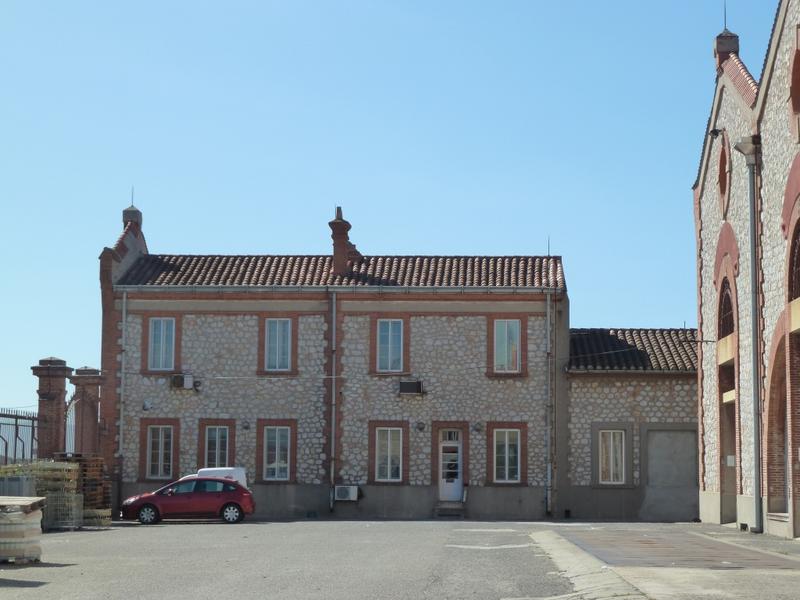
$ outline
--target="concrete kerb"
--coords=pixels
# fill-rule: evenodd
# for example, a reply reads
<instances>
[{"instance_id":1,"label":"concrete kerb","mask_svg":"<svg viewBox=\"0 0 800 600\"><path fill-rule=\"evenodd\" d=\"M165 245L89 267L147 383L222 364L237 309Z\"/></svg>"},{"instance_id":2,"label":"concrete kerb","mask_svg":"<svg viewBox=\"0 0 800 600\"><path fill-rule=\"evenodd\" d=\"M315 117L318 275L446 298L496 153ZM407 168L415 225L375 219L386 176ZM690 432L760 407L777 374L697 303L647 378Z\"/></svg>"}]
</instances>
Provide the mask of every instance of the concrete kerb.
<instances>
[{"instance_id":1,"label":"concrete kerb","mask_svg":"<svg viewBox=\"0 0 800 600\"><path fill-rule=\"evenodd\" d=\"M649 600L647 596L620 576L604 563L563 538L554 531L543 531L530 534L531 539L551 558L562 573L572 584L575 590L574 597L583 598L590 600L604 600L612 598L619 600Z\"/></svg>"}]
</instances>

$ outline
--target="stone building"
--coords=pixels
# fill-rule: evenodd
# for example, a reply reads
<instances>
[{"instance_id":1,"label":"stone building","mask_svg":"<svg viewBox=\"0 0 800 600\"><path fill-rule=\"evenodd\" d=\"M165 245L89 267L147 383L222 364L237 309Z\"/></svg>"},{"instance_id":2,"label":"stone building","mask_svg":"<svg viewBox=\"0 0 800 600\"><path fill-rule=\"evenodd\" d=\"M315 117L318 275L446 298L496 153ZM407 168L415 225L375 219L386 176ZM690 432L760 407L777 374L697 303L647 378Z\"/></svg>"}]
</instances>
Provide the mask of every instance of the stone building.
<instances>
[{"instance_id":1,"label":"stone building","mask_svg":"<svg viewBox=\"0 0 800 600\"><path fill-rule=\"evenodd\" d=\"M480 518L537 518L555 516L662 519L695 517L696 505L680 501L683 510L667 514L656 507L697 493L696 461L674 470L685 454L685 435L696 445L695 333L688 330L570 330L567 288L560 257L363 256L349 238L350 225L339 211L331 223L333 253L319 256L202 256L150 254L142 230L142 214L132 206L123 213L124 230L114 246L99 256L103 319L99 449L114 470L117 498L156 487L205 466L245 466L261 517L323 515L418 518L449 510Z\"/></svg>"},{"instance_id":2,"label":"stone building","mask_svg":"<svg viewBox=\"0 0 800 600\"><path fill-rule=\"evenodd\" d=\"M715 40L717 79L694 195L697 246L699 390L700 512L703 521L734 522L751 529L792 537L800 535L800 381L798 366L800 359L800 304L800 237L797 226L800 208L800 0L784 0L779 3L760 81L756 82L739 57L739 37L725 29Z\"/></svg>"}]
</instances>

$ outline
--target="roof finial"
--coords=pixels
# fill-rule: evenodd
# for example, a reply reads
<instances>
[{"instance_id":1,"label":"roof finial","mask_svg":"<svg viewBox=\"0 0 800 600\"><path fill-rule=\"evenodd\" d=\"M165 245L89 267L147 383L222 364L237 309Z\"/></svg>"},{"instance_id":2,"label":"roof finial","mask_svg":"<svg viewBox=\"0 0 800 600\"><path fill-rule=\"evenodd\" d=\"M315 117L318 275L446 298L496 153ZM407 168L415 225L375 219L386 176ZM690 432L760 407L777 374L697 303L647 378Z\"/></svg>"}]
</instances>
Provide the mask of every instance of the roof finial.
<instances>
[{"instance_id":1,"label":"roof finial","mask_svg":"<svg viewBox=\"0 0 800 600\"><path fill-rule=\"evenodd\" d=\"M727 30L727 0L723 0L724 26L724 30Z\"/></svg>"},{"instance_id":2,"label":"roof finial","mask_svg":"<svg viewBox=\"0 0 800 600\"><path fill-rule=\"evenodd\" d=\"M135 190L134 186L132 183L131 190L131 206L134 206L134 202Z\"/></svg>"}]
</instances>

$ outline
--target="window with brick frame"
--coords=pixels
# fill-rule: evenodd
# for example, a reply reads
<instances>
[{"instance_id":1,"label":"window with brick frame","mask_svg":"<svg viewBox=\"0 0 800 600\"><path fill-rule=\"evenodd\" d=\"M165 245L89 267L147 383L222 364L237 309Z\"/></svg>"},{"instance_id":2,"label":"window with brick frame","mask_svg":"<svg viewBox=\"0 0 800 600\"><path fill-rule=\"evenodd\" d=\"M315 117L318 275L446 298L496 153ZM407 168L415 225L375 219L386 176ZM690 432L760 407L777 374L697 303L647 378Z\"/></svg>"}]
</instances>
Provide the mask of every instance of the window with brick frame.
<instances>
[{"instance_id":1,"label":"window with brick frame","mask_svg":"<svg viewBox=\"0 0 800 600\"><path fill-rule=\"evenodd\" d=\"M215 468L233 466L235 458L236 446L236 419L201 418L198 422L198 437L197 464L198 468Z\"/></svg>"},{"instance_id":2,"label":"window with brick frame","mask_svg":"<svg viewBox=\"0 0 800 600\"><path fill-rule=\"evenodd\" d=\"M265 371L290 371L292 368L292 319L288 318L267 318L265 326L266 328L265 341L266 346L265 351L265 363L264 367Z\"/></svg>"},{"instance_id":3,"label":"window with brick frame","mask_svg":"<svg viewBox=\"0 0 800 600\"><path fill-rule=\"evenodd\" d=\"M177 477L179 470L180 448L180 420L176 418L139 418L139 477L141 481L152 480L163 480Z\"/></svg>"},{"instance_id":4,"label":"window with brick frame","mask_svg":"<svg viewBox=\"0 0 800 600\"><path fill-rule=\"evenodd\" d=\"M148 324L149 328L148 345L148 360L147 364L148 370L155 371L172 371L175 367L175 318L171 317L151 317Z\"/></svg>"},{"instance_id":5,"label":"window with brick frame","mask_svg":"<svg viewBox=\"0 0 800 600\"><path fill-rule=\"evenodd\" d=\"M369 429L368 472L368 483L394 485L407 483L409 475L409 425L407 421L371 421L367 424Z\"/></svg>"},{"instance_id":6,"label":"window with brick frame","mask_svg":"<svg viewBox=\"0 0 800 600\"><path fill-rule=\"evenodd\" d=\"M516 485L527 485L527 450L528 424L524 422L496 422L488 421L486 425L486 455L487 459L486 472L486 484L491 485L511 486Z\"/></svg>"},{"instance_id":7,"label":"window with brick frame","mask_svg":"<svg viewBox=\"0 0 800 600\"><path fill-rule=\"evenodd\" d=\"M173 427L169 425L152 425L147 427L147 477L153 479L170 479L173 475L173 446L174 442Z\"/></svg>"},{"instance_id":8,"label":"window with brick frame","mask_svg":"<svg viewBox=\"0 0 800 600\"><path fill-rule=\"evenodd\" d=\"M297 432L297 419L257 419L257 439L256 458L257 480L262 483L281 484L296 482Z\"/></svg>"},{"instance_id":9,"label":"window with brick frame","mask_svg":"<svg viewBox=\"0 0 800 600\"><path fill-rule=\"evenodd\" d=\"M519 319L496 319L494 322L494 362L493 369L495 373L519 373L521 370L521 323Z\"/></svg>"},{"instance_id":10,"label":"window with brick frame","mask_svg":"<svg viewBox=\"0 0 800 600\"><path fill-rule=\"evenodd\" d=\"M404 324L402 319L377 319L377 363L376 368L378 372L402 372L404 368L403 359L403 347L404 343L403 328Z\"/></svg>"}]
</instances>

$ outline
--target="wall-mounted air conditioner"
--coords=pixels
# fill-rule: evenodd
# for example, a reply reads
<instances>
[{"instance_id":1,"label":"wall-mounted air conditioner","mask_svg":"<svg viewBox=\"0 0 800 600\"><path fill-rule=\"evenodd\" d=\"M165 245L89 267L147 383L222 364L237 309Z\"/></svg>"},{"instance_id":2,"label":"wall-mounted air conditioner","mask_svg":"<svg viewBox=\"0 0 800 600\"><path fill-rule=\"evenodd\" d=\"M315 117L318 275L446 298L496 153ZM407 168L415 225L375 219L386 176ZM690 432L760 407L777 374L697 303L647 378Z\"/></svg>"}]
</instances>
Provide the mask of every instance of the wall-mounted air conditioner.
<instances>
[{"instance_id":1,"label":"wall-mounted air conditioner","mask_svg":"<svg viewBox=\"0 0 800 600\"><path fill-rule=\"evenodd\" d=\"M184 373L179 374L173 374L171 377L171 387L177 389L195 389L195 383L194 378L192 374Z\"/></svg>"},{"instance_id":2,"label":"wall-mounted air conditioner","mask_svg":"<svg viewBox=\"0 0 800 600\"><path fill-rule=\"evenodd\" d=\"M399 394L424 394L422 381L399 381Z\"/></svg>"},{"instance_id":3,"label":"wall-mounted air conditioner","mask_svg":"<svg viewBox=\"0 0 800 600\"><path fill-rule=\"evenodd\" d=\"M335 501L357 501L358 497L358 486L354 485L336 485L335 488Z\"/></svg>"}]
</instances>

